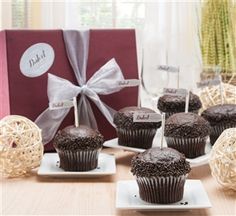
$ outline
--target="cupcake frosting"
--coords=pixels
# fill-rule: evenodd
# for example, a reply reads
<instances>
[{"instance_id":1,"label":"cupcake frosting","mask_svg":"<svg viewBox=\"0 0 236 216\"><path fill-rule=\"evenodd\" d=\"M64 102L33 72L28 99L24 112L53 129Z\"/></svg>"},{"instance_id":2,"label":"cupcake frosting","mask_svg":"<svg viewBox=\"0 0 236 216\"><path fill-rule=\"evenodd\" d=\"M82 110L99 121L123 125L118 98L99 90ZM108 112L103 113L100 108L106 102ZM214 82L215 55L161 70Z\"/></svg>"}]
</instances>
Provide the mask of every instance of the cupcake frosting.
<instances>
[{"instance_id":1,"label":"cupcake frosting","mask_svg":"<svg viewBox=\"0 0 236 216\"><path fill-rule=\"evenodd\" d=\"M59 149L62 150L92 150L101 148L104 141L104 139L102 135L96 130L94 130L86 126L82 125L78 126L80 127L69 126L58 132L54 139L54 146Z\"/></svg>"},{"instance_id":2,"label":"cupcake frosting","mask_svg":"<svg viewBox=\"0 0 236 216\"><path fill-rule=\"evenodd\" d=\"M205 119L198 115L193 113L178 113L169 117L166 122L165 127L165 135L166 137L187 138L207 137L210 133L210 124Z\"/></svg>"},{"instance_id":3,"label":"cupcake frosting","mask_svg":"<svg viewBox=\"0 0 236 216\"><path fill-rule=\"evenodd\" d=\"M211 126L214 126L218 124L227 123L236 123L236 104L225 104L221 105L216 105L209 108L204 111L203 110L202 117L203 117L210 122Z\"/></svg>"},{"instance_id":4,"label":"cupcake frosting","mask_svg":"<svg viewBox=\"0 0 236 216\"><path fill-rule=\"evenodd\" d=\"M183 112L185 109L185 96L171 95L164 95L159 98L157 108L163 112ZM189 111L192 111L200 109L202 106L202 104L198 96L190 92L189 105Z\"/></svg>"},{"instance_id":5,"label":"cupcake frosting","mask_svg":"<svg viewBox=\"0 0 236 216\"><path fill-rule=\"evenodd\" d=\"M155 123L157 122L133 122L133 117L134 113L142 114L149 113L155 113L155 111L151 110L152 109L141 107L137 107L133 106L131 107L126 107L120 110L115 114L114 119L114 123L117 127L118 128L124 128L131 129L129 128L136 129L147 129L158 128L161 126L161 122Z\"/></svg>"},{"instance_id":6,"label":"cupcake frosting","mask_svg":"<svg viewBox=\"0 0 236 216\"><path fill-rule=\"evenodd\" d=\"M190 172L190 166L188 162L186 161L185 156L176 150L175 150L171 148L163 148L155 147L150 149L149 149L142 153L140 153L132 158L131 165L131 172L138 177L142 177L163 176L163 177L170 176L179 176L184 175Z\"/></svg>"}]
</instances>

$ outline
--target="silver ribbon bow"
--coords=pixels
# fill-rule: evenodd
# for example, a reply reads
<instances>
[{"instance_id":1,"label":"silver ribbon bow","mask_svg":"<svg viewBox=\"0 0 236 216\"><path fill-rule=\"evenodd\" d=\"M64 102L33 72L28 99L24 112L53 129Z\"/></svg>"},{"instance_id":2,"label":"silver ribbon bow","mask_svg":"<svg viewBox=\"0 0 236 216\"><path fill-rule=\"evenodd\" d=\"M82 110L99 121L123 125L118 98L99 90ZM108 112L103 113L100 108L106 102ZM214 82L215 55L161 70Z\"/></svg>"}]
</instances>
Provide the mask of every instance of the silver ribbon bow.
<instances>
[{"instance_id":1,"label":"silver ribbon bow","mask_svg":"<svg viewBox=\"0 0 236 216\"><path fill-rule=\"evenodd\" d=\"M73 84L67 80L48 73L48 94L49 102L56 102L66 100L70 100L80 94L81 96L78 102L78 113L80 124L84 124L93 128L97 128L96 120L89 101L87 97L93 101L109 122L109 123L113 125L113 117L116 111L102 102L98 95L108 95L119 91L123 88L118 83L124 81L124 78L119 66L113 58L103 66L86 82L86 72L88 55L89 37L89 31L81 31L83 32L69 30L71 31L64 31L63 34L68 57L75 74L77 80L79 84L79 86ZM55 110L50 110L48 107L34 122L42 129L43 143L45 144L51 141L62 122L70 110L70 108Z\"/></svg>"}]
</instances>

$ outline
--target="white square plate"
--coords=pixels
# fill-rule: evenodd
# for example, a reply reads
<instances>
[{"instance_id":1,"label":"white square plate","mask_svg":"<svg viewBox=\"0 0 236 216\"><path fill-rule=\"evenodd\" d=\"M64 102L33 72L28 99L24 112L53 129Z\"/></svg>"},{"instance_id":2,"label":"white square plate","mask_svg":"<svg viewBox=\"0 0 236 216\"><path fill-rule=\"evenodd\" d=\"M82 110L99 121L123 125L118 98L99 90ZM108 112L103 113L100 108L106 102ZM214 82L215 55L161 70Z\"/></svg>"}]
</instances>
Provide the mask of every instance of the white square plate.
<instances>
[{"instance_id":1,"label":"white square plate","mask_svg":"<svg viewBox=\"0 0 236 216\"><path fill-rule=\"evenodd\" d=\"M156 204L148 203L144 201L139 197L139 193L138 186L135 180L130 180L126 181L121 181L117 182L116 201L116 209L127 210L129 209L132 210L161 211L166 210L170 211L177 210L186 210L195 209L210 208L211 206L208 196L200 180L186 180L184 188L184 192L183 199L177 203L167 204Z\"/></svg>"},{"instance_id":2,"label":"white square plate","mask_svg":"<svg viewBox=\"0 0 236 216\"><path fill-rule=\"evenodd\" d=\"M209 141L208 140L205 149L205 155L200 156L192 159L188 158L186 159L190 164L191 167L195 167L203 165L208 163L209 158L211 149L212 147ZM114 138L114 139L109 140L105 142L104 142L103 146L113 148L121 149L127 151L136 152L138 153L143 152L147 149L137 148L130 147L118 145L118 138ZM158 146L158 142L160 139L159 135L158 137L157 135L156 139L153 144L153 147ZM164 139L164 143L163 146L166 147L167 145Z\"/></svg>"},{"instance_id":3,"label":"white square plate","mask_svg":"<svg viewBox=\"0 0 236 216\"><path fill-rule=\"evenodd\" d=\"M82 172L77 172L65 171L59 167L59 157L57 153L45 153L43 157L41 164L38 171L38 175L41 176L63 177L96 177L108 175L112 175L116 173L115 157L113 155L109 155L104 153L100 153L99 155L98 162L98 166L96 169L88 171Z\"/></svg>"}]
</instances>

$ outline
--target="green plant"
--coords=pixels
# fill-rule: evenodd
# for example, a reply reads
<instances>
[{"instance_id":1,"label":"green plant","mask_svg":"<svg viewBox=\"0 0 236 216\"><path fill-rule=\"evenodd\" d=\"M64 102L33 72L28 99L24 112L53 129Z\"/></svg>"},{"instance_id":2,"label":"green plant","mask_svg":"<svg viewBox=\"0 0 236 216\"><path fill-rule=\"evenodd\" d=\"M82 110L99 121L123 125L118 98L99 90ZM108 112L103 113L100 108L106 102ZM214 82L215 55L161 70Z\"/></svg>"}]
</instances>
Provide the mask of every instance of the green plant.
<instances>
[{"instance_id":1,"label":"green plant","mask_svg":"<svg viewBox=\"0 0 236 216\"><path fill-rule=\"evenodd\" d=\"M219 65L222 69L222 73L230 73L235 72L236 66L236 49L235 44L236 42L235 37L236 37L235 33L234 28L236 24L236 20L232 18L235 9L235 5L233 0L205 0L203 3L201 25L201 49L202 53L203 63L205 67Z\"/></svg>"}]
</instances>

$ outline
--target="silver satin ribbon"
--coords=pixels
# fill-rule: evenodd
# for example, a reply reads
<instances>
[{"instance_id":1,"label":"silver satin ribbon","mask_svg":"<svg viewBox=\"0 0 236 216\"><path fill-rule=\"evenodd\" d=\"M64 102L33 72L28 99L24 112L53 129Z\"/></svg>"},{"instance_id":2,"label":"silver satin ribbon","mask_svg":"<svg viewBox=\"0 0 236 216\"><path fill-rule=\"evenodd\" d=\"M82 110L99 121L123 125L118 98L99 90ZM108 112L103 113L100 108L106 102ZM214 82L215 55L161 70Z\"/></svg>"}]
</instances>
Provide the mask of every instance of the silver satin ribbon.
<instances>
[{"instance_id":1,"label":"silver satin ribbon","mask_svg":"<svg viewBox=\"0 0 236 216\"><path fill-rule=\"evenodd\" d=\"M119 91L123 88L118 83L124 81L124 77L119 67L114 58L109 61L97 71L94 74L86 83L86 73L89 45L89 31L77 31L71 30L63 32L64 39L69 60L75 74L79 86L73 84L67 80L51 74L48 74L48 94L49 102L56 102L65 100L69 100L81 94L80 100L78 102L78 115L80 124L84 124L96 129L97 125L96 120L89 101L87 97L93 101L109 122L113 127L113 117L116 111L101 101L98 95L108 95ZM70 110L70 108L55 110L50 110L47 108L34 122L42 129L43 143L45 144L51 141L62 122Z\"/></svg>"}]
</instances>

